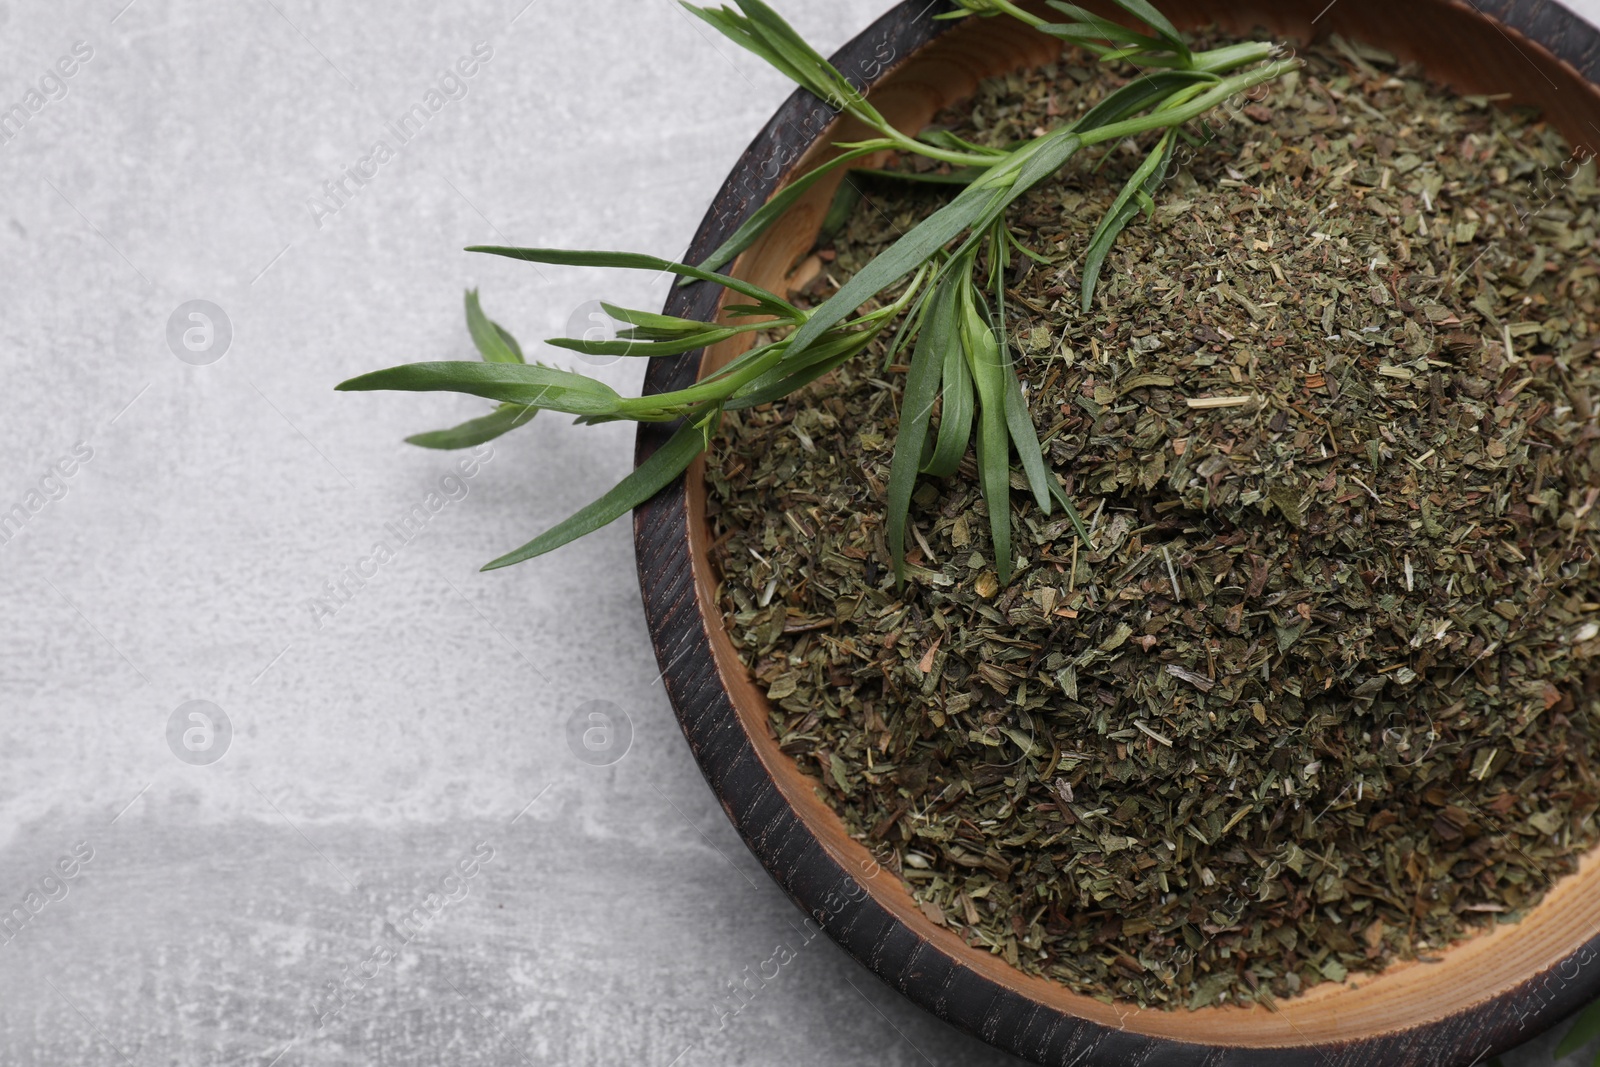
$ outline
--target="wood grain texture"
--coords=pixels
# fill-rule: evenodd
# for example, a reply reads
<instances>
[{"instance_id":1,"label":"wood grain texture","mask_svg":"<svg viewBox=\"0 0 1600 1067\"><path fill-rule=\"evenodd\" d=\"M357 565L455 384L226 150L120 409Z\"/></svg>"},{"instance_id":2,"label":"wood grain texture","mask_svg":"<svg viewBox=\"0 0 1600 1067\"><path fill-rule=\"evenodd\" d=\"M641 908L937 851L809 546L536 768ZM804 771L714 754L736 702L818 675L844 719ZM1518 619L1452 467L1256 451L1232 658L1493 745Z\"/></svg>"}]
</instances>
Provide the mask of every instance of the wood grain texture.
<instances>
[{"instance_id":1,"label":"wood grain texture","mask_svg":"<svg viewBox=\"0 0 1600 1067\"><path fill-rule=\"evenodd\" d=\"M1043 1064L1172 1067L1373 1067L1396 1064L1465 1067L1529 1039L1600 995L1600 857L1592 855L1525 920L1456 945L1437 963L1405 962L1350 986L1325 984L1271 1012L1261 1007L1210 1008L1195 1012L1141 1011L1131 1004L1106 1004L1011 968L926 919L897 878L878 868L771 735L765 700L736 656L714 601L715 577L708 562L702 473L698 464L635 514L637 559L648 622L671 699L697 762L743 839L785 891L859 962L921 1006L994 1044ZM1600 144L1600 34L1554 3L1462 0L1173 0L1163 6L1180 26L1216 23L1241 32L1259 27L1300 40L1331 31L1358 37L1423 63L1432 76L1463 91L1509 93L1516 101L1539 105L1575 144ZM872 86L873 101L899 125L914 130L942 107L966 97L980 78L1050 58L1051 42L1008 19L933 22L939 4L910 0L896 7L833 57L842 71ZM754 141L715 200L686 257L695 261L717 246L789 176L828 156L830 142L855 136L813 97L797 92ZM833 186L825 181L812 191L733 268L741 276L778 290L795 261L809 250ZM725 348L651 363L646 392L681 388L738 352ZM722 293L702 284L673 292L668 313L711 319ZM638 437L640 461L664 440L662 428L645 426Z\"/></svg>"}]
</instances>

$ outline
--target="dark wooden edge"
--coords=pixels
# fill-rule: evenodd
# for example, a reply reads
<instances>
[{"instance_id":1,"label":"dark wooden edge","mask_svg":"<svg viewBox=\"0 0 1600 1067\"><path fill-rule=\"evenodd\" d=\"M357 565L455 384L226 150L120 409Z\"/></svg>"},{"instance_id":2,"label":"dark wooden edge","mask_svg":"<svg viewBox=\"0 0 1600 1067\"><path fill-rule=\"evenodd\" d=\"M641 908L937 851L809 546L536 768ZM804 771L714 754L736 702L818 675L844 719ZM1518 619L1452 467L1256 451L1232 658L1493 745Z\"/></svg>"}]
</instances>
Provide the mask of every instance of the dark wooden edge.
<instances>
[{"instance_id":1,"label":"dark wooden edge","mask_svg":"<svg viewBox=\"0 0 1600 1067\"><path fill-rule=\"evenodd\" d=\"M1362 1041L1283 1048L1226 1047L1185 1043L1121 1031L1059 1012L973 972L911 931L862 888L863 880L827 852L781 794L745 733L717 669L708 628L722 622L705 618L698 603L691 547L687 490L682 476L634 513L636 556L647 621L670 699L698 765L747 846L798 907L869 971L936 1016L1002 1049L1046 1065L1093 1067L1373 1067L1404 1064L1469 1067L1533 1038L1600 997L1600 936L1535 978L1465 1013ZM795 160L823 134L834 116L819 100L797 90L751 143L714 199L684 259L692 263L710 253L777 189ZM832 56L835 65L871 86L955 24L931 18L947 0L904 0ZM1545 48L1592 82L1600 82L1600 31L1551 0L1442 0L1470 7ZM686 387L697 378L702 352L651 361L643 390L648 394ZM665 313L708 320L715 316L721 289L701 282L672 292ZM637 433L636 464L666 441L671 428L646 424ZM898 59L888 67L874 61L886 42Z\"/></svg>"},{"instance_id":2,"label":"dark wooden edge","mask_svg":"<svg viewBox=\"0 0 1600 1067\"><path fill-rule=\"evenodd\" d=\"M1600 82L1600 30L1554 0L1453 0L1468 6L1537 43L1591 82ZM1584 143L1592 148L1600 145L1600 128L1580 132L1574 147Z\"/></svg>"}]
</instances>

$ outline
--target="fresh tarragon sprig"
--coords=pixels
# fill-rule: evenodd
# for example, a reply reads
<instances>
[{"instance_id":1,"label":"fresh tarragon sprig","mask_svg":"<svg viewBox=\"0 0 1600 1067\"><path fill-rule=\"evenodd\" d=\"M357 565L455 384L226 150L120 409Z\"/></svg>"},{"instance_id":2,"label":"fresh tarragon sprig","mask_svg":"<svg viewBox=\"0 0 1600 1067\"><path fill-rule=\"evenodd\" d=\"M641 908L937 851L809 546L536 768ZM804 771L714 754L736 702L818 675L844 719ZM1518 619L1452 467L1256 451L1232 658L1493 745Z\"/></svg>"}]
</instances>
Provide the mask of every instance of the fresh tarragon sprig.
<instances>
[{"instance_id":1,"label":"fresh tarragon sprig","mask_svg":"<svg viewBox=\"0 0 1600 1067\"><path fill-rule=\"evenodd\" d=\"M1103 218L1085 252L1081 302L1088 311L1104 261L1117 237L1141 210L1151 210L1182 126L1257 85L1276 79L1298 64L1262 41L1195 53L1148 0L1114 0L1150 31L1140 32L1066 2L1050 3L1069 20L1052 24L1004 0L955 0L958 9L940 17L1008 15L1109 61L1133 61L1143 72L1080 117L1039 137L1000 149L972 144L941 130L909 135L889 123L853 84L761 0L736 0L739 9L683 6L831 106L859 120L878 136L837 146L842 154L789 182L705 260L693 266L642 254L492 247L468 249L543 264L611 267L672 273L685 284L711 281L738 297L714 324L602 304L607 314L624 326L615 339L557 338L551 345L587 354L650 357L683 354L745 334L756 334L752 348L685 390L625 398L602 382L564 370L527 363L511 334L484 315L475 292L466 296L468 328L483 360L409 364L342 382L340 390L454 391L499 402L494 412L460 426L407 439L426 448L461 448L481 444L526 422L539 410L563 411L581 422L680 422L668 441L601 498L484 569L495 569L544 554L626 514L668 485L711 443L723 412L779 400L861 353L898 322L887 347L890 361L911 349L887 492L886 536L898 581L904 581L905 535L918 476L951 476L972 446L989 515L997 576L1006 583L1012 574L1010 476L1013 449L1037 505L1047 515L1059 504L1085 541L1089 536L1062 485L1049 470L1013 364L1005 327L1005 280L1013 252L1042 259L1019 243L1005 223L1009 207L1087 148L1159 131L1156 143ZM720 273L806 191L824 177L886 151L918 154L942 166L931 173L882 171L891 176L949 183L960 191L816 306L805 310L751 283Z\"/></svg>"}]
</instances>

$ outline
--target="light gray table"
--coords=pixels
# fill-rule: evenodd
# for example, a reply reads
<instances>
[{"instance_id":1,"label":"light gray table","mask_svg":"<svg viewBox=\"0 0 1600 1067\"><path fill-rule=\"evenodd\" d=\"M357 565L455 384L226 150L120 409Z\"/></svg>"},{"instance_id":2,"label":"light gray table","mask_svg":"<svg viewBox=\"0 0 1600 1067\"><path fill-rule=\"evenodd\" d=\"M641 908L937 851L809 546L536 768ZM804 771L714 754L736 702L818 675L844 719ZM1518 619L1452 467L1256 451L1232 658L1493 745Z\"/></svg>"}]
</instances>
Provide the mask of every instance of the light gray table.
<instances>
[{"instance_id":1,"label":"light gray table","mask_svg":"<svg viewBox=\"0 0 1600 1067\"><path fill-rule=\"evenodd\" d=\"M482 411L467 398L335 395L336 380L397 361L469 357L460 291L482 285L486 308L528 341L558 333L595 298L655 307L665 292L653 279L531 267L462 254L479 241L681 252L719 180L790 87L663 0L312 3L302 0L0 2L0 106L22 102L26 121L0 128L5 385L0 437L0 514L21 504L25 521L0 533L0 743L0 914L22 905L28 922L0 936L0 1062L19 1065L628 1064L964 1064L1013 1062L936 1022L872 979L826 940L805 941L794 910L738 841L693 764L658 681L638 603L628 526L616 525L547 560L488 576L475 567L579 506L629 468L629 428L574 430L551 416L501 442L471 476L400 439ZM804 33L829 50L865 25L888 0L810 0L784 5ZM590 766L568 737L609 706L616 760ZM730 991L786 943L796 957L742 1000ZM392 151L368 181L332 187L382 139ZM390 125L433 90L445 98L403 139ZM638 366L599 369L616 387L637 388Z\"/></svg>"}]
</instances>

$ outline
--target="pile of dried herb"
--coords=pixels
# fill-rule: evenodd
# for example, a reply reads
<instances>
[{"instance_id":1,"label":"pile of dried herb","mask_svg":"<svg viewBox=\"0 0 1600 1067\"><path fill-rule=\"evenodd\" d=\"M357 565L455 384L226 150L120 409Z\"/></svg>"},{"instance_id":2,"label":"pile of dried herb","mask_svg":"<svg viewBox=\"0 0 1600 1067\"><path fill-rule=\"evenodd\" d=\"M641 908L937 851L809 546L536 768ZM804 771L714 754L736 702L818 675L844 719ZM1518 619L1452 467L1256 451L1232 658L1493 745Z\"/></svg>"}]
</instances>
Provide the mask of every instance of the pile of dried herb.
<instances>
[{"instance_id":1,"label":"pile of dried herb","mask_svg":"<svg viewBox=\"0 0 1600 1067\"><path fill-rule=\"evenodd\" d=\"M1094 995L1167 1008L1277 998L1439 950L1489 923L1519 918L1595 839L1599 788L1590 759L1600 725L1600 578L1596 578L1600 290L1594 167L1534 117L1447 93L1374 49L1338 41L1303 51L1307 67L1199 136L1149 218L1134 221L1107 262L1092 312L1078 310L1080 251L1144 152L1129 143L1032 191L1011 218L1017 240L1051 264L1020 259L1009 294L1007 326L1047 458L1092 527L1092 546L1079 542L1065 516L1044 519L1013 474L1014 581L998 582L972 455L951 479L923 479L914 498L906 586L897 592L884 536L885 489L905 369L862 357L784 400L728 415L708 460L721 601L737 645L771 700L773 730L856 834L905 880L929 917L1020 967ZM994 81L946 124L963 139L999 146L1087 109L1118 83L1068 55L1059 65ZM937 187L857 176L868 196L815 261L817 301L942 202Z\"/></svg>"}]
</instances>

